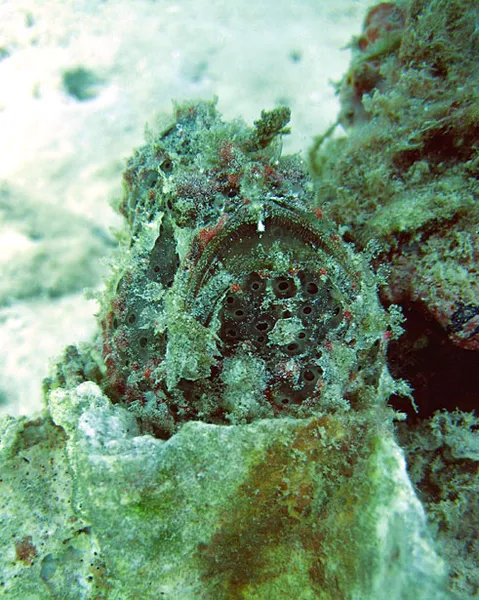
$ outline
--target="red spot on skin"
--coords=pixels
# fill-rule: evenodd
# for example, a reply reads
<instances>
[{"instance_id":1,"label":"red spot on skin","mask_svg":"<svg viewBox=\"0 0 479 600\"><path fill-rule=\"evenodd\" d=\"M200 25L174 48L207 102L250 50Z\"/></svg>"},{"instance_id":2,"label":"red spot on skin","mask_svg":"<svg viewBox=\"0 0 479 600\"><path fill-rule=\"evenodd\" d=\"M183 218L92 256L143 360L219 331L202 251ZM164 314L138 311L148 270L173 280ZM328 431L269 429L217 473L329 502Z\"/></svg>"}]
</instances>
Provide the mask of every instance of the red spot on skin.
<instances>
[{"instance_id":1,"label":"red spot on skin","mask_svg":"<svg viewBox=\"0 0 479 600\"><path fill-rule=\"evenodd\" d=\"M108 370L108 371L112 371L115 367L115 363L114 359L110 356L106 356L105 359L105 363Z\"/></svg>"},{"instance_id":2,"label":"red spot on skin","mask_svg":"<svg viewBox=\"0 0 479 600\"><path fill-rule=\"evenodd\" d=\"M384 339L387 340L391 339L393 335L391 331L386 331L384 334Z\"/></svg>"},{"instance_id":3,"label":"red spot on skin","mask_svg":"<svg viewBox=\"0 0 479 600\"><path fill-rule=\"evenodd\" d=\"M344 317L347 322L350 322L352 319L352 312L348 310L344 312Z\"/></svg>"},{"instance_id":4,"label":"red spot on skin","mask_svg":"<svg viewBox=\"0 0 479 600\"><path fill-rule=\"evenodd\" d=\"M210 226L200 230L195 239L189 257L190 263L188 268L191 272L196 265L201 255L206 247L222 229L229 216L223 214L216 225Z\"/></svg>"},{"instance_id":5,"label":"red spot on skin","mask_svg":"<svg viewBox=\"0 0 479 600\"><path fill-rule=\"evenodd\" d=\"M123 298L114 298L111 304L114 312L118 314L122 314L124 312L125 308L125 299Z\"/></svg>"},{"instance_id":6,"label":"red spot on skin","mask_svg":"<svg viewBox=\"0 0 479 600\"><path fill-rule=\"evenodd\" d=\"M118 379L114 381L113 388L117 393L120 396L125 396L127 392L127 386L126 381L122 378L119 377Z\"/></svg>"},{"instance_id":7,"label":"red spot on skin","mask_svg":"<svg viewBox=\"0 0 479 600\"><path fill-rule=\"evenodd\" d=\"M249 204L250 202L250 200L246 198L244 198L243 201L244 204Z\"/></svg>"},{"instance_id":8,"label":"red spot on skin","mask_svg":"<svg viewBox=\"0 0 479 600\"><path fill-rule=\"evenodd\" d=\"M277 415L281 413L283 409L282 407L278 405L275 401L275 392L273 388L269 387L267 388L266 388L264 392L264 396L266 400L271 406L273 410L275 415Z\"/></svg>"},{"instance_id":9,"label":"red spot on skin","mask_svg":"<svg viewBox=\"0 0 479 600\"><path fill-rule=\"evenodd\" d=\"M270 404L274 404L274 394L272 389L268 387L267 387L264 392L264 395L266 399Z\"/></svg>"},{"instance_id":10,"label":"red spot on skin","mask_svg":"<svg viewBox=\"0 0 479 600\"><path fill-rule=\"evenodd\" d=\"M110 311L106 316L104 320L101 323L102 327L104 331L107 330L111 329L112 327L113 320L115 316L113 311Z\"/></svg>"},{"instance_id":11,"label":"red spot on skin","mask_svg":"<svg viewBox=\"0 0 479 600\"><path fill-rule=\"evenodd\" d=\"M275 170L268 164L266 164L264 170L264 176L266 180L270 183L279 183L282 181L283 177Z\"/></svg>"},{"instance_id":12,"label":"red spot on skin","mask_svg":"<svg viewBox=\"0 0 479 600\"><path fill-rule=\"evenodd\" d=\"M358 372L354 372L349 375L348 380L351 384L352 383L358 379L359 374Z\"/></svg>"},{"instance_id":13,"label":"red spot on skin","mask_svg":"<svg viewBox=\"0 0 479 600\"><path fill-rule=\"evenodd\" d=\"M394 3L381 3L369 10L365 23L365 28L368 28L372 26L383 26L386 31L402 28L404 25L404 16L399 6Z\"/></svg>"},{"instance_id":14,"label":"red spot on skin","mask_svg":"<svg viewBox=\"0 0 479 600\"><path fill-rule=\"evenodd\" d=\"M197 112L196 107L192 106L186 108L182 107L181 107L176 110L176 117L177 119L188 118L192 119L191 118L195 117Z\"/></svg>"},{"instance_id":15,"label":"red spot on skin","mask_svg":"<svg viewBox=\"0 0 479 600\"><path fill-rule=\"evenodd\" d=\"M236 282L232 284L230 289L231 289L232 292L235 293L239 292L241 289L241 287L239 283Z\"/></svg>"},{"instance_id":16,"label":"red spot on skin","mask_svg":"<svg viewBox=\"0 0 479 600\"><path fill-rule=\"evenodd\" d=\"M133 186L135 176L135 172L134 169L127 169L123 174L123 179L131 189L132 185Z\"/></svg>"},{"instance_id":17,"label":"red spot on skin","mask_svg":"<svg viewBox=\"0 0 479 600\"><path fill-rule=\"evenodd\" d=\"M217 224L213 226L207 227L203 229L198 233L197 240L199 252L201 254L205 248L210 242L213 238L217 236L222 229L227 219L227 215L222 215Z\"/></svg>"},{"instance_id":18,"label":"red spot on skin","mask_svg":"<svg viewBox=\"0 0 479 600\"><path fill-rule=\"evenodd\" d=\"M266 164L264 170L265 175L267 176L271 175L276 174L276 171L268 164Z\"/></svg>"},{"instance_id":19,"label":"red spot on skin","mask_svg":"<svg viewBox=\"0 0 479 600\"><path fill-rule=\"evenodd\" d=\"M319 273L321 276L325 276L327 274L327 270L324 266L323 268L319 269Z\"/></svg>"},{"instance_id":20,"label":"red spot on skin","mask_svg":"<svg viewBox=\"0 0 479 600\"><path fill-rule=\"evenodd\" d=\"M223 193L230 197L237 196L240 191L240 187L241 177L243 176L243 172L239 171L240 172L234 172L226 174L222 174L219 178L220 181L225 181L225 185L219 188Z\"/></svg>"},{"instance_id":21,"label":"red spot on skin","mask_svg":"<svg viewBox=\"0 0 479 600\"><path fill-rule=\"evenodd\" d=\"M322 219L323 217L323 213L321 209L319 208L315 208L313 211L315 215L318 219Z\"/></svg>"},{"instance_id":22,"label":"red spot on skin","mask_svg":"<svg viewBox=\"0 0 479 600\"><path fill-rule=\"evenodd\" d=\"M395 3L380 3L369 11L363 27L364 33L360 38L358 44L360 50L365 51L371 45L375 43L378 39L383 38L392 31L403 29L405 24L404 16L400 8Z\"/></svg>"},{"instance_id":23,"label":"red spot on skin","mask_svg":"<svg viewBox=\"0 0 479 600\"><path fill-rule=\"evenodd\" d=\"M234 174L229 174L227 178L228 179L228 183L230 187L235 189L239 188L239 183L241 175L242 174L236 173L232 173Z\"/></svg>"},{"instance_id":24,"label":"red spot on skin","mask_svg":"<svg viewBox=\"0 0 479 600\"><path fill-rule=\"evenodd\" d=\"M156 383L155 370L161 363L161 359L157 358L152 358L144 365L143 377L148 380L152 383Z\"/></svg>"},{"instance_id":25,"label":"red spot on skin","mask_svg":"<svg viewBox=\"0 0 479 600\"><path fill-rule=\"evenodd\" d=\"M297 377L299 373L299 367L296 361L282 361L278 364L277 369L278 375L281 380L288 381L294 381Z\"/></svg>"},{"instance_id":26,"label":"red spot on skin","mask_svg":"<svg viewBox=\"0 0 479 600\"><path fill-rule=\"evenodd\" d=\"M255 175L259 177L263 176L263 172L260 167L259 165L255 164L251 167L251 171L250 171L252 175Z\"/></svg>"},{"instance_id":27,"label":"red spot on skin","mask_svg":"<svg viewBox=\"0 0 479 600\"><path fill-rule=\"evenodd\" d=\"M324 344L324 346L327 351L331 351L332 349L332 342L328 341Z\"/></svg>"},{"instance_id":28,"label":"red spot on skin","mask_svg":"<svg viewBox=\"0 0 479 600\"><path fill-rule=\"evenodd\" d=\"M115 344L116 348L123 351L127 349L129 345L128 338L126 331L122 329L118 330L113 337L113 343Z\"/></svg>"}]
</instances>

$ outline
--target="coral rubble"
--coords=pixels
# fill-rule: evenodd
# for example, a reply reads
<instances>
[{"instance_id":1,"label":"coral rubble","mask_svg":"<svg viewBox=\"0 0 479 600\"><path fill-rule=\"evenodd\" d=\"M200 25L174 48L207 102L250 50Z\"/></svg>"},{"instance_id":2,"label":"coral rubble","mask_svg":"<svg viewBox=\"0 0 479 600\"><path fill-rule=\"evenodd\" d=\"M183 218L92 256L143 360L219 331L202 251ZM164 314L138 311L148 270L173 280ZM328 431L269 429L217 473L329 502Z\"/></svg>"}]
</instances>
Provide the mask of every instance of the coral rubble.
<instances>
[{"instance_id":1,"label":"coral rubble","mask_svg":"<svg viewBox=\"0 0 479 600\"><path fill-rule=\"evenodd\" d=\"M426 526L424 512L407 477L402 453L373 410L303 418L261 419L247 425L222 426L190 421L166 442L139 433L137 420L126 408L111 403L94 383L86 382L73 389L58 388L49 396L52 421L48 418L34 422L4 420L0 431L2 470L0 494L2 589L7 598L171 598L175 599L288 598L383 598L384 589L392 587L392 597L443 598L444 566L435 553Z\"/></svg>"}]
</instances>

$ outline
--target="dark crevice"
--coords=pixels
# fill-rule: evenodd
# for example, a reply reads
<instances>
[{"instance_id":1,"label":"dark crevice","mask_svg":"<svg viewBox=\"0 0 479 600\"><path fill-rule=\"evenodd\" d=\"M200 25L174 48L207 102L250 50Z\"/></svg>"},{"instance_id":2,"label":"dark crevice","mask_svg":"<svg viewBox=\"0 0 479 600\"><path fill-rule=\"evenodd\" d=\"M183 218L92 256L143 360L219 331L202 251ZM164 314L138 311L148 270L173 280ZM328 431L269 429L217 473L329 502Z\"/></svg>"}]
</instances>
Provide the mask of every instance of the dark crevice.
<instances>
[{"instance_id":1,"label":"dark crevice","mask_svg":"<svg viewBox=\"0 0 479 600\"><path fill-rule=\"evenodd\" d=\"M413 389L413 396L418 409L417 414L408 399L396 396L392 397L390 403L395 409L406 413L410 424L431 417L436 410L453 411L457 408L465 412L473 411L477 405L479 385L479 355L475 352L459 348L448 338L447 334L419 302L402 305L403 312L406 318L404 334L397 340L391 343L388 350L388 360L391 373L394 377L406 379Z\"/></svg>"}]
</instances>

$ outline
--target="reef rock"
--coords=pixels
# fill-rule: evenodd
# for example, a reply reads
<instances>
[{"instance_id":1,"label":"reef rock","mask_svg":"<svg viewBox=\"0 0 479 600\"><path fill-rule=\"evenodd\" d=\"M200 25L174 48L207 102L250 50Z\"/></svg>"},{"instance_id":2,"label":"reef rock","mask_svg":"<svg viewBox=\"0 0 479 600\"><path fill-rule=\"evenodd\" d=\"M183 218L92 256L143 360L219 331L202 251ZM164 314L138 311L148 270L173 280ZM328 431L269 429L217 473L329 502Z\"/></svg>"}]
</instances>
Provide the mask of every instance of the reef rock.
<instances>
[{"instance_id":1,"label":"reef rock","mask_svg":"<svg viewBox=\"0 0 479 600\"><path fill-rule=\"evenodd\" d=\"M331 140L325 147L321 137L311 153L311 163L317 182L317 205L344 227L344 236L361 247L374 238L383 245L380 259L389 263L392 273L383 298L405 306L413 305L437 321L455 345L468 350L479 350L479 281L478 277L479 169L479 62L478 8L476 0L414 0L378 4L367 13L362 34L352 41L353 57L350 68L339 87L342 109L338 119L349 132L348 139Z\"/></svg>"},{"instance_id":2,"label":"reef rock","mask_svg":"<svg viewBox=\"0 0 479 600\"><path fill-rule=\"evenodd\" d=\"M280 157L280 136L285 133L290 111L280 108L263 114L252 129L240 122L223 123L212 102L176 106L173 122L135 153L125 170L125 193L119 208L127 220L118 256L100 303L98 336L90 345L69 348L44 386L49 410L36 421L3 419L0 429L1 474L0 495L2 588L8 598L54 598L287 599L385 598L443 599L446 571L427 529L424 511L406 474L404 458L392 435L393 410L385 404L392 393L407 393L407 386L391 378L385 360L388 341L400 333L400 316L395 306L386 312L377 300L377 276L368 268L368 255L359 254L341 240L336 228L313 205L313 188L298 157Z\"/></svg>"},{"instance_id":3,"label":"reef rock","mask_svg":"<svg viewBox=\"0 0 479 600\"><path fill-rule=\"evenodd\" d=\"M449 566L451 598L476 598L479 591L476 505L479 489L479 464L477 454L470 449L477 447L479 316L479 61L479 10L475 0L403 0L377 4L368 11L361 34L352 41L352 62L338 89L341 105L339 121L347 132L347 137L325 140L326 136L318 137L310 155L317 193L316 207L339 222L343 238L361 249L375 239L378 243L377 263L390 269L386 285L380 290L383 303L397 302L403 310L405 335L388 346L388 363L392 374L407 379L414 393L415 411L394 397L392 404L409 413L408 421L399 427L401 444L406 451L410 474L438 535L439 547Z\"/></svg>"},{"instance_id":4,"label":"reef rock","mask_svg":"<svg viewBox=\"0 0 479 600\"><path fill-rule=\"evenodd\" d=\"M188 422L166 442L139 433L136 418L125 408L111 403L95 384L86 382L71 390L56 389L49 398L53 423L47 418L32 423L5 420L2 424L1 544L2 588L7 598L168 598L179 600L198 598L383 598L387 588L392 598L440 598L445 567L436 555L426 529L424 512L408 479L402 453L374 412L348 413L303 419L262 419L248 425L227 426Z\"/></svg>"}]
</instances>

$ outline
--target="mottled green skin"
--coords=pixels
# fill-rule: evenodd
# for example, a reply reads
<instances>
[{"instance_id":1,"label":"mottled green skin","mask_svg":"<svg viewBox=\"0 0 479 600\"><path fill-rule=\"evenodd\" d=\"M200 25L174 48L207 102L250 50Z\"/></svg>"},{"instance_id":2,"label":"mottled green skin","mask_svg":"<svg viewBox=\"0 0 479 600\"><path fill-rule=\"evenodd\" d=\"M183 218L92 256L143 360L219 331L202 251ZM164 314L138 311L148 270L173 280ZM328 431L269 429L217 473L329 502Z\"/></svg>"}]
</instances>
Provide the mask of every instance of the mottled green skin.
<instances>
[{"instance_id":1,"label":"mottled green skin","mask_svg":"<svg viewBox=\"0 0 479 600\"><path fill-rule=\"evenodd\" d=\"M285 108L263 114L253 130L240 123L224 124L210 102L177 107L174 124L139 150L128 163L121 209L128 221L118 259L101 300L99 339L79 348L70 346L44 386L49 412L36 423L8 420L1 422L0 565L9 598L77 598L201 600L269 600L273 598L383 600L385 589L393 588L396 598L443 599L444 568L427 533L424 513L407 478L403 457L392 436L392 411L386 404L390 394L408 390L390 376L384 359L388 337L399 334L400 313L383 311L376 296L377 277L367 268L366 259L341 242L333 225L312 209L312 187L297 157L280 158L280 138L289 115ZM237 318L238 336L231 336L231 322ZM261 327L250 330L259 314Z\"/></svg>"},{"instance_id":2,"label":"mottled green skin","mask_svg":"<svg viewBox=\"0 0 479 600\"><path fill-rule=\"evenodd\" d=\"M265 113L252 129L241 122L224 123L212 103L204 102L175 107L175 121L158 135L149 132L148 141L128 162L124 177L125 194L119 208L128 220L124 246L101 304L102 352L107 370L102 385L111 398L126 405L140 419L143 429L165 439L177 430L178 425L192 419L213 423L247 423L259 418L294 416L307 417L323 410L333 411L359 407L375 398L385 366L384 358L388 338L398 332L397 314L388 315L379 305L376 292L377 281L363 257L341 242L334 225L313 209L313 189L299 156L280 157L280 135L285 133L290 111L282 107Z\"/></svg>"}]
</instances>

